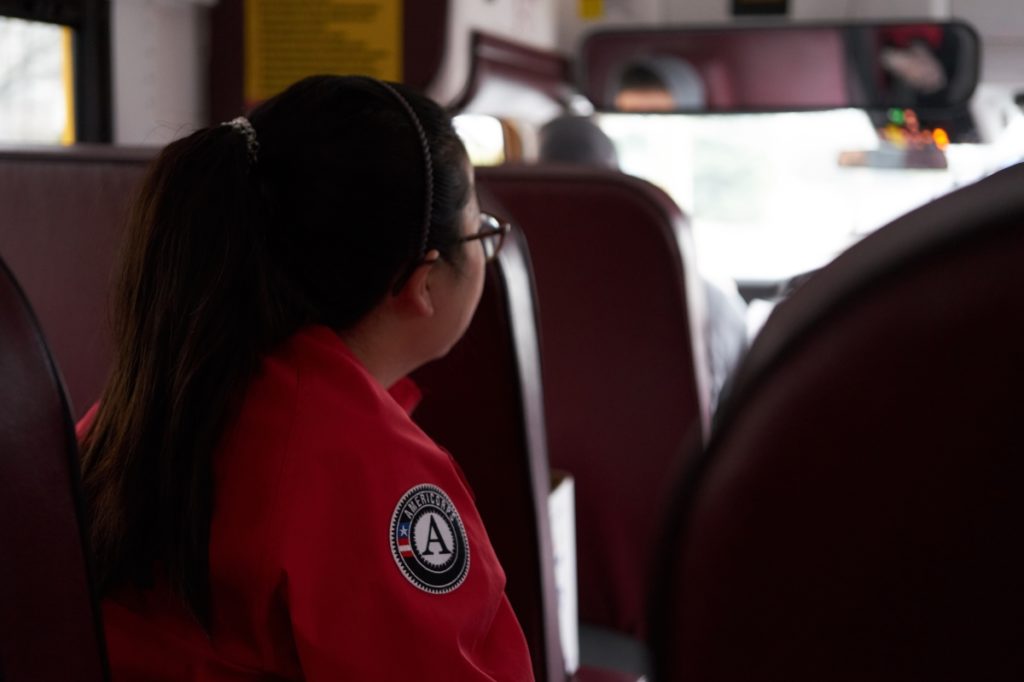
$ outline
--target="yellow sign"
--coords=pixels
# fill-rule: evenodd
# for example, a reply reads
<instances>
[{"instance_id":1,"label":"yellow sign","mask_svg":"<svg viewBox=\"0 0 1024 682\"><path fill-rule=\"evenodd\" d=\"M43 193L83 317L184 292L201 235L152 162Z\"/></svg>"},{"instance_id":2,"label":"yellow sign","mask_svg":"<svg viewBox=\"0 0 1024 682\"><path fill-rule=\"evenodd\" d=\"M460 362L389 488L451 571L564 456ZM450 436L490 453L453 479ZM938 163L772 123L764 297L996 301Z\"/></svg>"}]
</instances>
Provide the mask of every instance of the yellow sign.
<instances>
[{"instance_id":1,"label":"yellow sign","mask_svg":"<svg viewBox=\"0 0 1024 682\"><path fill-rule=\"evenodd\" d=\"M303 77L315 74L363 74L386 80L400 81L402 77L402 0L245 0L245 100L250 104L267 99Z\"/></svg>"},{"instance_id":2,"label":"yellow sign","mask_svg":"<svg viewBox=\"0 0 1024 682\"><path fill-rule=\"evenodd\" d=\"M604 15L604 0L578 0L578 12L580 18L589 20L602 18Z\"/></svg>"},{"instance_id":3,"label":"yellow sign","mask_svg":"<svg viewBox=\"0 0 1024 682\"><path fill-rule=\"evenodd\" d=\"M75 113L77 107L74 92L74 34L72 29L68 27L61 27L62 53L61 65L62 69L62 80L65 98L65 124L60 136L60 144L65 145L75 144L76 138Z\"/></svg>"}]
</instances>

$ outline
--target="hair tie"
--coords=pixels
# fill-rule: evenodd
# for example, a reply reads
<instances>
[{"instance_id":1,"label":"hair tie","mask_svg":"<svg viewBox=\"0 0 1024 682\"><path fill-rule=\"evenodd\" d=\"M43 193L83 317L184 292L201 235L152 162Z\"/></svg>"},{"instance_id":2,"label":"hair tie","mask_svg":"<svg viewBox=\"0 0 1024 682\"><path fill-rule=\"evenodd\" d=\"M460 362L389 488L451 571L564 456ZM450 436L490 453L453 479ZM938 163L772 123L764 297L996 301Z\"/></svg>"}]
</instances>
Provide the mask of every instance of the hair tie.
<instances>
[{"instance_id":1,"label":"hair tie","mask_svg":"<svg viewBox=\"0 0 1024 682\"><path fill-rule=\"evenodd\" d=\"M247 118L243 116L239 116L227 122L220 124L232 127L235 130L243 134L246 140L246 144L250 163L255 164L258 158L259 146L255 129Z\"/></svg>"},{"instance_id":2,"label":"hair tie","mask_svg":"<svg viewBox=\"0 0 1024 682\"><path fill-rule=\"evenodd\" d=\"M406 99L393 87L389 83L368 77L389 92L398 101L409 117L418 135L421 145L424 159L425 183L425 196L424 219L419 255L420 260L426 255L432 219L433 187L433 170L429 142L425 131L415 111Z\"/></svg>"}]
</instances>

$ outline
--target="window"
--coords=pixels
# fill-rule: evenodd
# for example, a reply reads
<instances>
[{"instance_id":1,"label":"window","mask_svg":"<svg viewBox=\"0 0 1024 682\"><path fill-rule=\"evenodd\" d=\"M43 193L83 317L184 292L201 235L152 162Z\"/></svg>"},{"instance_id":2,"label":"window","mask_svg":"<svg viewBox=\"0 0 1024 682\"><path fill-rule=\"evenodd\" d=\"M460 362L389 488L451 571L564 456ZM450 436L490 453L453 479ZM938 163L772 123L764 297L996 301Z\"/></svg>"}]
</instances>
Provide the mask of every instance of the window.
<instances>
[{"instance_id":1,"label":"window","mask_svg":"<svg viewBox=\"0 0 1024 682\"><path fill-rule=\"evenodd\" d=\"M503 164L506 160L505 139L505 132L500 120L492 116L477 114L461 114L453 118L453 126L465 146L471 162L475 166L491 166Z\"/></svg>"},{"instance_id":2,"label":"window","mask_svg":"<svg viewBox=\"0 0 1024 682\"><path fill-rule=\"evenodd\" d=\"M0 17L0 142L52 143L71 144L76 140L75 127L74 84L72 46L72 29L58 25L5 17Z\"/></svg>"},{"instance_id":3,"label":"window","mask_svg":"<svg viewBox=\"0 0 1024 682\"><path fill-rule=\"evenodd\" d=\"M0 143L34 143L109 142L111 138L110 0L0 0Z\"/></svg>"},{"instance_id":4,"label":"window","mask_svg":"<svg viewBox=\"0 0 1024 682\"><path fill-rule=\"evenodd\" d=\"M1006 164L996 154L1005 144L953 144L944 150L948 169L912 168L881 164L850 166L839 159L878 149L884 144L866 112L851 109L814 112L710 115L664 115L604 114L598 122L615 142L623 171L647 179L669 193L691 219L701 269L749 283L779 281L824 265L859 238L905 213L964 184L970 183Z\"/></svg>"}]
</instances>

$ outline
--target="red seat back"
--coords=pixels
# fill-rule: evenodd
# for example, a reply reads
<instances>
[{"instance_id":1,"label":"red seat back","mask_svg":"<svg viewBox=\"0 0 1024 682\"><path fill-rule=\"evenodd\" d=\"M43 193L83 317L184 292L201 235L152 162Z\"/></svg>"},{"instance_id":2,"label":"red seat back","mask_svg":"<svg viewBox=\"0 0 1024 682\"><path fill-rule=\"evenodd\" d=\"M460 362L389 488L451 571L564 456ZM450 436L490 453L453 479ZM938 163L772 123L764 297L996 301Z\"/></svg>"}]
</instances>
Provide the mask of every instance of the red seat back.
<instances>
[{"instance_id":1,"label":"red seat back","mask_svg":"<svg viewBox=\"0 0 1024 682\"><path fill-rule=\"evenodd\" d=\"M580 620L631 634L641 634L644 624L644 598L664 489L674 457L687 438L699 442L707 412L707 380L700 334L701 290L692 261L687 223L673 202L659 190L640 180L609 171L539 166L481 169L477 182L506 205L529 239L537 286L544 376L544 397L552 466L572 472L576 480Z\"/></svg>"},{"instance_id":2,"label":"red seat back","mask_svg":"<svg viewBox=\"0 0 1024 682\"><path fill-rule=\"evenodd\" d=\"M474 490L475 499L493 545L507 576L507 594L527 637L537 682L565 680L559 632L547 498L550 483L531 268L524 238L513 229L495 263L488 268L483 297L467 334L446 357L419 370L414 377L425 395L414 416L423 429L453 454Z\"/></svg>"},{"instance_id":3,"label":"red seat back","mask_svg":"<svg viewBox=\"0 0 1024 682\"><path fill-rule=\"evenodd\" d=\"M668 544L661 553L669 570L654 591L656 652L661 681L1019 679L1024 667L1020 619L1024 606L1024 551L1019 540L1024 521L1024 437L1021 389L1024 384L1024 304L1021 297L1024 245L1024 166L1018 166L940 199L904 217L861 242L800 287L769 320L747 356L700 465L683 482Z\"/></svg>"},{"instance_id":4,"label":"red seat back","mask_svg":"<svg viewBox=\"0 0 1024 682\"><path fill-rule=\"evenodd\" d=\"M28 295L64 375L74 415L79 417L99 397L110 363L109 309L108 305L111 273L129 203L150 159L157 151L84 146L67 149L0 152L0 204L4 211L0 232L0 251Z\"/></svg>"},{"instance_id":5,"label":"red seat back","mask_svg":"<svg viewBox=\"0 0 1024 682\"><path fill-rule=\"evenodd\" d=\"M104 643L97 602L91 586L84 547L83 515L78 479L78 452L62 383L28 303L5 265L0 261L0 546L3 558L0 562L0 678L6 682L32 682L99 681L108 677Z\"/></svg>"}]
</instances>

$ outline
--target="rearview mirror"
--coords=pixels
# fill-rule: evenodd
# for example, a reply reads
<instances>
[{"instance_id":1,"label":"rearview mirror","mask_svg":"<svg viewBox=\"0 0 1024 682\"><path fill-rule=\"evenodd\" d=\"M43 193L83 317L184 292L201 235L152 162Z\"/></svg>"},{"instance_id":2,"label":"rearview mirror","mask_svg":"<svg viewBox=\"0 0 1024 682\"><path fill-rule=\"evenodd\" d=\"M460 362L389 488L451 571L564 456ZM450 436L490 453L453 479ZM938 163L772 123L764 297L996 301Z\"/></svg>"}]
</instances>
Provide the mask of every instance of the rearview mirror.
<instances>
[{"instance_id":1,"label":"rearview mirror","mask_svg":"<svg viewBox=\"0 0 1024 682\"><path fill-rule=\"evenodd\" d=\"M964 106L976 87L980 65L980 42L974 29L961 22L918 22L885 24L773 25L602 30L588 35L582 46L582 89L599 110L646 112L728 112L785 111L842 108L884 109L895 107L942 111Z\"/></svg>"}]
</instances>

